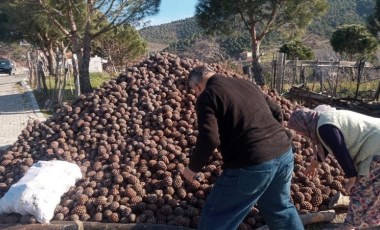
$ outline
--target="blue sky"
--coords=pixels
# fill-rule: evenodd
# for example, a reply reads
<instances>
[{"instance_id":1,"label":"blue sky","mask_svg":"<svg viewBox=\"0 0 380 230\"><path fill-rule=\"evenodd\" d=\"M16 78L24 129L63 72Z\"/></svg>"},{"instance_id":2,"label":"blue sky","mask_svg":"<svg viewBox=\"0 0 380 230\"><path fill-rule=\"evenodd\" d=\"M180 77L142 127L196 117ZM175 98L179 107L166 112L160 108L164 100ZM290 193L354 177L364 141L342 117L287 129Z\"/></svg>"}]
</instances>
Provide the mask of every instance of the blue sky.
<instances>
[{"instance_id":1,"label":"blue sky","mask_svg":"<svg viewBox=\"0 0 380 230\"><path fill-rule=\"evenodd\" d=\"M195 6L197 2L197 0L161 0L161 3L159 13L155 16L147 18L147 20L151 20L150 21L149 25L157 25L165 23L191 17L194 15L195 11Z\"/></svg>"}]
</instances>

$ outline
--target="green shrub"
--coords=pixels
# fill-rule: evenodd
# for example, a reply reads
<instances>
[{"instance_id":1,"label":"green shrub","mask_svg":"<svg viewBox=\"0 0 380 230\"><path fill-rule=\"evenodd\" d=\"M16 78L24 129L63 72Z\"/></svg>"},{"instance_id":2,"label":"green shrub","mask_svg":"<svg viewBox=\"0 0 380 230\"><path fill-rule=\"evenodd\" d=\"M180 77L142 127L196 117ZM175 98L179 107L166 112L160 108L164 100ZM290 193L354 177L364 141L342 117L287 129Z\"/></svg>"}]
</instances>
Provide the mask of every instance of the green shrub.
<instances>
[{"instance_id":1,"label":"green shrub","mask_svg":"<svg viewBox=\"0 0 380 230\"><path fill-rule=\"evenodd\" d=\"M90 79L92 87L95 89L99 88L103 83L112 79L112 76L105 72L101 73L90 73Z\"/></svg>"},{"instance_id":2,"label":"green shrub","mask_svg":"<svg viewBox=\"0 0 380 230\"><path fill-rule=\"evenodd\" d=\"M294 43L289 43L285 44L280 48L280 52L288 54L287 55L287 59L295 59L298 57L299 60L311 60L315 58L314 52L299 41L295 41Z\"/></svg>"}]
</instances>

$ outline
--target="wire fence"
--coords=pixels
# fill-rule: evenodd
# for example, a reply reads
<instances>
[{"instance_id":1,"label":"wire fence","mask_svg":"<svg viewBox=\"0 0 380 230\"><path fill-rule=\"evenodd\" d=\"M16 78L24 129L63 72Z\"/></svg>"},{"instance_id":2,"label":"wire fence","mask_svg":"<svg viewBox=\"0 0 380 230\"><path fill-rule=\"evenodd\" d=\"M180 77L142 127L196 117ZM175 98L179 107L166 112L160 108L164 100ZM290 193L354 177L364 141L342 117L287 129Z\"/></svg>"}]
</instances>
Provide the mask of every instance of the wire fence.
<instances>
[{"instance_id":1,"label":"wire fence","mask_svg":"<svg viewBox=\"0 0 380 230\"><path fill-rule=\"evenodd\" d=\"M374 67L371 63L362 61L357 62L339 61L320 61L316 60L310 61L288 60L284 58L271 60L273 62L262 63L265 83L271 88L275 89L281 94L288 92L294 85L302 86L308 90L319 93L331 96L335 98L348 98L372 100L377 100L379 97L380 71L380 67ZM252 72L247 65L242 67L245 74L253 80Z\"/></svg>"}]
</instances>

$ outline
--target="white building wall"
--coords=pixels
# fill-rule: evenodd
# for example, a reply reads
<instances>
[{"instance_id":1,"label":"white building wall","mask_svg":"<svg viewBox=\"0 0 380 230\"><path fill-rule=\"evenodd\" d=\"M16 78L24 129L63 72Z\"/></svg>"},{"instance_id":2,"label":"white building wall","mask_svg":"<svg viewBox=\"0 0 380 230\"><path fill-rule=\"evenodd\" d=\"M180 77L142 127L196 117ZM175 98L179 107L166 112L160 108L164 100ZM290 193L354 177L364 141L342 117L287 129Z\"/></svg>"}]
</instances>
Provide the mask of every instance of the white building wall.
<instances>
[{"instance_id":1,"label":"white building wall","mask_svg":"<svg viewBox=\"0 0 380 230\"><path fill-rule=\"evenodd\" d=\"M101 57L96 56L91 58L90 59L89 67L89 71L90 73L99 72L103 72L102 59Z\"/></svg>"}]
</instances>

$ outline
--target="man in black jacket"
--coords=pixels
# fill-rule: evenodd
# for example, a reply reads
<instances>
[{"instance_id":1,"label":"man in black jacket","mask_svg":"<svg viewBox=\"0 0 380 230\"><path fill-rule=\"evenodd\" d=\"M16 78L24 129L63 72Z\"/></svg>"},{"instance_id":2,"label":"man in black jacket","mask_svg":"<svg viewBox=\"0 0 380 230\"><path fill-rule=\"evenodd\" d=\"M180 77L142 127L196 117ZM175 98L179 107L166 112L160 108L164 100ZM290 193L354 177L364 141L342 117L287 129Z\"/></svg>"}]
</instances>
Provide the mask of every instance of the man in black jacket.
<instances>
[{"instance_id":1,"label":"man in black jacket","mask_svg":"<svg viewBox=\"0 0 380 230\"><path fill-rule=\"evenodd\" d=\"M223 161L223 172L216 182L208 197L202 212L199 229L224 229L229 230L236 229L256 203L270 229L304 229L294 205L290 201L290 186L294 162L291 147L291 141L282 125L282 115L280 106L271 100L268 96L264 94L258 86L246 80L229 77L214 72L207 66L201 66L193 69L190 73L188 79L188 86L194 90L197 97L196 108L198 123L198 135L195 149L190 158L189 165L182 171L182 175L191 182L197 173L207 164L215 149L219 146Z\"/></svg>"}]
</instances>

